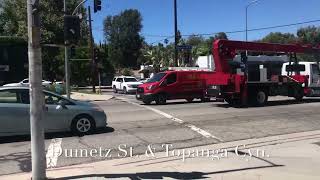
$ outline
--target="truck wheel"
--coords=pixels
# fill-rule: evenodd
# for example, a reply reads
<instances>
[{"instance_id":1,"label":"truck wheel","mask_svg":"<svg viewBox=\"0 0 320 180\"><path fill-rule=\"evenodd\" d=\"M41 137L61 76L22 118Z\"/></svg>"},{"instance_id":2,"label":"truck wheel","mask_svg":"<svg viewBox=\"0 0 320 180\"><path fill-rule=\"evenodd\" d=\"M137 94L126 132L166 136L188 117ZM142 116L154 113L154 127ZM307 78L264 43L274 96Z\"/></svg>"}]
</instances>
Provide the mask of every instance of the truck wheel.
<instances>
[{"instance_id":1,"label":"truck wheel","mask_svg":"<svg viewBox=\"0 0 320 180\"><path fill-rule=\"evenodd\" d=\"M162 105L166 104L166 101L167 99L165 94L159 94L157 98L156 99L156 104L158 105Z\"/></svg>"},{"instance_id":2,"label":"truck wheel","mask_svg":"<svg viewBox=\"0 0 320 180\"><path fill-rule=\"evenodd\" d=\"M193 103L194 98L187 98L187 100L186 98L187 102L191 103L192 101Z\"/></svg>"},{"instance_id":3,"label":"truck wheel","mask_svg":"<svg viewBox=\"0 0 320 180\"><path fill-rule=\"evenodd\" d=\"M113 92L116 93L117 93L117 91L116 86L113 86Z\"/></svg>"},{"instance_id":4,"label":"truck wheel","mask_svg":"<svg viewBox=\"0 0 320 180\"><path fill-rule=\"evenodd\" d=\"M266 103L268 99L268 96L265 91L261 90L259 90L255 92L254 95L254 100L253 98L254 102L254 105L257 106L264 106Z\"/></svg>"},{"instance_id":5,"label":"truck wheel","mask_svg":"<svg viewBox=\"0 0 320 180\"><path fill-rule=\"evenodd\" d=\"M123 87L123 93L125 94L129 93L127 91L127 88L125 87Z\"/></svg>"},{"instance_id":6,"label":"truck wheel","mask_svg":"<svg viewBox=\"0 0 320 180\"><path fill-rule=\"evenodd\" d=\"M294 97L296 101L302 101L304 96L304 93L302 88L300 89L296 89L295 92Z\"/></svg>"}]
</instances>

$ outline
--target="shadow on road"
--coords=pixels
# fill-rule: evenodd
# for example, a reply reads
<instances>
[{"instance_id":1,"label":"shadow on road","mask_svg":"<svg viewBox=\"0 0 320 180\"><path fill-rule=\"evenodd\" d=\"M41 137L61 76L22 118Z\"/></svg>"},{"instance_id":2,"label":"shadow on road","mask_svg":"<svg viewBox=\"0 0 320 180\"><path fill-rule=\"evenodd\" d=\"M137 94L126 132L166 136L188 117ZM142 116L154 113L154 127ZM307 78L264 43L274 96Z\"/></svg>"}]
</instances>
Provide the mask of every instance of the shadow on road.
<instances>
[{"instance_id":1,"label":"shadow on road","mask_svg":"<svg viewBox=\"0 0 320 180\"><path fill-rule=\"evenodd\" d=\"M316 99L305 99L301 101L297 101L293 99L287 100L268 101L263 107L281 106L288 105L299 104L316 103L320 102L320 99L318 98ZM232 107L241 108L241 106L231 106L230 104L226 103L222 104L214 104L213 106L217 107L228 108ZM250 107L258 107L256 106L247 106Z\"/></svg>"},{"instance_id":2,"label":"shadow on road","mask_svg":"<svg viewBox=\"0 0 320 180\"><path fill-rule=\"evenodd\" d=\"M0 144L10 143L19 142L30 141L30 135L21 135L17 136L12 136L0 137ZM68 137L74 137L85 136L83 135L75 135L74 133L70 132L57 132L53 133L46 133L45 135L45 139L63 138ZM86 136L101 134L109 133L114 132L114 128L110 127L107 127L103 128L97 128L96 131L93 132L89 134L85 135Z\"/></svg>"},{"instance_id":3,"label":"shadow on road","mask_svg":"<svg viewBox=\"0 0 320 180\"><path fill-rule=\"evenodd\" d=\"M270 168L279 167L283 165L268 165L266 166L259 166L255 167L243 168L227 170L211 172L206 173L194 171L190 172L152 172L138 173L118 174L92 174L76 176L72 176L60 178L56 178L55 180L79 179L84 178L128 178L132 180L149 179L163 179L167 178L178 179L210 179L209 175L224 173L241 171L259 169L266 168Z\"/></svg>"},{"instance_id":4,"label":"shadow on road","mask_svg":"<svg viewBox=\"0 0 320 180\"><path fill-rule=\"evenodd\" d=\"M196 104L205 103L212 102L216 102L215 100L211 100L209 101L203 102L199 100L197 100L190 102L184 101L180 101L170 102L170 101L165 104L164 106L169 105L174 105L189 104ZM160 106L162 105L158 105L154 103L151 104L147 106ZM141 105L146 105L142 103Z\"/></svg>"}]
</instances>

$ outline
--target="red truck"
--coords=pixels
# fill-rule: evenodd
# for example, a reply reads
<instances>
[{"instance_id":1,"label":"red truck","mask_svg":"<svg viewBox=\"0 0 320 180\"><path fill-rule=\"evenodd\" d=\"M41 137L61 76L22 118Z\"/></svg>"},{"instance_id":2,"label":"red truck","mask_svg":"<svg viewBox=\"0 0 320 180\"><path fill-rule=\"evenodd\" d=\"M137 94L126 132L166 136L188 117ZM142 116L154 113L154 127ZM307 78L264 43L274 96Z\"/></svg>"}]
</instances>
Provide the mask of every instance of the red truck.
<instances>
[{"instance_id":1,"label":"red truck","mask_svg":"<svg viewBox=\"0 0 320 180\"><path fill-rule=\"evenodd\" d=\"M206 82L213 73L212 71L207 71L185 70L174 70L170 71L161 72L156 74L150 79L145 83L139 86L137 90L136 98L142 101L146 104L150 104L153 100L158 104L166 104L166 100L179 99L185 99L190 102L197 98L203 101L207 101L209 100L205 95L207 87L207 82Z\"/></svg>"},{"instance_id":2,"label":"red truck","mask_svg":"<svg viewBox=\"0 0 320 180\"><path fill-rule=\"evenodd\" d=\"M263 43L247 42L223 40L216 40L213 44L213 54L215 67L214 74L211 75L207 81L207 95L210 97L222 98L231 105L244 106L248 105L263 106L267 101L269 96L274 96L279 95L293 97L298 100L300 100L306 95L310 93L310 90L308 82L308 75L301 75L300 73L304 67L298 63L297 53L320 54L320 49L315 47L298 45L299 44L277 44ZM269 69L260 64L252 65L248 64L247 51L274 53L284 53L290 56L289 65L286 65L287 75L282 75L280 71L276 74L270 67ZM241 53L241 62L235 62L234 59L237 53Z\"/></svg>"}]
</instances>

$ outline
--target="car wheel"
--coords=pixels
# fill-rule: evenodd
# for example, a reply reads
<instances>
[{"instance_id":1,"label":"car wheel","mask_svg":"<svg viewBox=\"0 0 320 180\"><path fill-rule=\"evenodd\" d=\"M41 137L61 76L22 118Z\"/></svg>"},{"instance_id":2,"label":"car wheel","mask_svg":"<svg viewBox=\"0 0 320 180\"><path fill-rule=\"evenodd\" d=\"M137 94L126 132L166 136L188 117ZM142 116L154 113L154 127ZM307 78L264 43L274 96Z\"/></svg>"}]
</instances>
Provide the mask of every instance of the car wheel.
<instances>
[{"instance_id":1,"label":"car wheel","mask_svg":"<svg viewBox=\"0 0 320 180\"><path fill-rule=\"evenodd\" d=\"M125 87L123 87L123 93L125 94L129 93L127 91L127 88Z\"/></svg>"},{"instance_id":2,"label":"car wheel","mask_svg":"<svg viewBox=\"0 0 320 180\"><path fill-rule=\"evenodd\" d=\"M91 132L95 129L95 124L93 118L87 115L79 115L81 116L77 116L73 121L71 125L71 129L73 133L82 135L87 134Z\"/></svg>"},{"instance_id":3,"label":"car wheel","mask_svg":"<svg viewBox=\"0 0 320 180\"><path fill-rule=\"evenodd\" d=\"M187 98L187 100L186 98L187 102L191 103L192 101L193 103L194 98Z\"/></svg>"},{"instance_id":4,"label":"car wheel","mask_svg":"<svg viewBox=\"0 0 320 180\"><path fill-rule=\"evenodd\" d=\"M113 92L116 93L117 93L117 91L116 86L113 86Z\"/></svg>"},{"instance_id":5,"label":"car wheel","mask_svg":"<svg viewBox=\"0 0 320 180\"><path fill-rule=\"evenodd\" d=\"M165 94L159 94L156 100L156 104L158 105L162 105L166 104L166 102L167 98Z\"/></svg>"}]
</instances>

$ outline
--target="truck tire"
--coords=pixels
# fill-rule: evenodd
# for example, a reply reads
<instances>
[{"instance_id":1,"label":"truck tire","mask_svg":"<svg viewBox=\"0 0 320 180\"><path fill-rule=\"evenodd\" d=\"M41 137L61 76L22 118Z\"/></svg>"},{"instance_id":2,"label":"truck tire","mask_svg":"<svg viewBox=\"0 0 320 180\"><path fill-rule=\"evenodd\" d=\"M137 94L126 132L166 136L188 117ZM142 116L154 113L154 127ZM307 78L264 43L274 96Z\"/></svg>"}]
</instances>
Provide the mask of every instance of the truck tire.
<instances>
[{"instance_id":1,"label":"truck tire","mask_svg":"<svg viewBox=\"0 0 320 180\"><path fill-rule=\"evenodd\" d=\"M113 92L116 93L117 93L117 91L116 86L113 86Z\"/></svg>"},{"instance_id":2,"label":"truck tire","mask_svg":"<svg viewBox=\"0 0 320 180\"><path fill-rule=\"evenodd\" d=\"M294 97L296 101L302 101L304 96L304 93L302 88L298 88L300 89L296 89L295 92Z\"/></svg>"},{"instance_id":3,"label":"truck tire","mask_svg":"<svg viewBox=\"0 0 320 180\"><path fill-rule=\"evenodd\" d=\"M252 97L253 98L252 101L254 106L258 106L260 107L265 105L268 100L268 96L266 92L263 90L258 90L256 91L255 91Z\"/></svg>"},{"instance_id":4,"label":"truck tire","mask_svg":"<svg viewBox=\"0 0 320 180\"><path fill-rule=\"evenodd\" d=\"M158 94L157 98L156 99L156 104L158 105L162 105L166 104L166 102L167 98L165 94Z\"/></svg>"},{"instance_id":5,"label":"truck tire","mask_svg":"<svg viewBox=\"0 0 320 180\"><path fill-rule=\"evenodd\" d=\"M192 101L193 103L194 98L187 98L187 100L186 98L187 102L191 103Z\"/></svg>"},{"instance_id":6,"label":"truck tire","mask_svg":"<svg viewBox=\"0 0 320 180\"><path fill-rule=\"evenodd\" d=\"M123 93L125 94L129 93L127 91L127 88L125 87L123 87Z\"/></svg>"}]
</instances>

